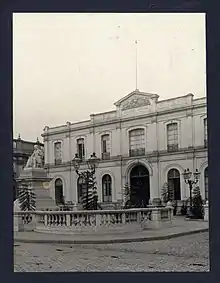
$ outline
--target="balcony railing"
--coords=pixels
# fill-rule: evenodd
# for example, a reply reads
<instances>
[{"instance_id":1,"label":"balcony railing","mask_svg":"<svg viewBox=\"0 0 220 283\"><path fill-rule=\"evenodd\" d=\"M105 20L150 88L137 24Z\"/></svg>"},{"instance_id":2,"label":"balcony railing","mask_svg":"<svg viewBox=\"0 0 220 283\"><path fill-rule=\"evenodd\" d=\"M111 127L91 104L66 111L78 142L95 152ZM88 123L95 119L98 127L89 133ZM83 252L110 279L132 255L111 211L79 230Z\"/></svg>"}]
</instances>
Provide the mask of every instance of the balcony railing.
<instances>
[{"instance_id":1,"label":"balcony railing","mask_svg":"<svg viewBox=\"0 0 220 283\"><path fill-rule=\"evenodd\" d=\"M179 147L178 148L178 144L171 144L173 145L168 145L167 147L167 151L170 152L174 152L178 151Z\"/></svg>"},{"instance_id":2,"label":"balcony railing","mask_svg":"<svg viewBox=\"0 0 220 283\"><path fill-rule=\"evenodd\" d=\"M141 148L132 150L130 148L129 152L129 156L131 157L138 156L144 156L145 154L145 148Z\"/></svg>"},{"instance_id":3,"label":"balcony railing","mask_svg":"<svg viewBox=\"0 0 220 283\"><path fill-rule=\"evenodd\" d=\"M61 165L62 163L62 159L55 159L55 165Z\"/></svg>"},{"instance_id":4,"label":"balcony railing","mask_svg":"<svg viewBox=\"0 0 220 283\"><path fill-rule=\"evenodd\" d=\"M91 235L92 232L106 233L108 230L115 233L133 232L136 228L139 232L143 230L144 226L151 222L150 227L154 225L158 228L160 224L167 223L172 223L173 207L166 207L155 207L131 209L107 210L85 211L28 211L14 212L14 231L31 231L53 233L62 234L71 233L75 234L87 233Z\"/></svg>"},{"instance_id":5,"label":"balcony railing","mask_svg":"<svg viewBox=\"0 0 220 283\"><path fill-rule=\"evenodd\" d=\"M110 152L106 152L102 153L102 160L109 160L110 158Z\"/></svg>"}]
</instances>

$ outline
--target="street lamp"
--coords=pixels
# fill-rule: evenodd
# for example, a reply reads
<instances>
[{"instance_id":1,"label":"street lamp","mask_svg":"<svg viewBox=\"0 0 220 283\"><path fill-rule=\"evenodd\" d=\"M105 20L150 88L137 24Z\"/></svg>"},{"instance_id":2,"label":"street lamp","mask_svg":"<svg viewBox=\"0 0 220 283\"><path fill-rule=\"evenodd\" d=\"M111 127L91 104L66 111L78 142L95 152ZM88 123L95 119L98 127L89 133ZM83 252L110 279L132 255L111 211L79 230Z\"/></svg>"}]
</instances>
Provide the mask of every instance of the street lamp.
<instances>
[{"instance_id":1,"label":"street lamp","mask_svg":"<svg viewBox=\"0 0 220 283\"><path fill-rule=\"evenodd\" d=\"M200 173L199 173L197 168L193 174L189 169L188 167L186 170L185 168L183 175L182 173L185 183L188 184L190 192L190 209L188 213L188 217L192 217L193 216L192 209L192 191L193 185L194 185L198 182L200 175Z\"/></svg>"},{"instance_id":2,"label":"street lamp","mask_svg":"<svg viewBox=\"0 0 220 283\"><path fill-rule=\"evenodd\" d=\"M73 160L72 160L75 171L79 177L81 181L81 183L85 185L86 191L86 209L88 209L89 197L89 184L91 179L95 173L97 167L98 167L100 159L98 158L97 157L95 153L93 153L87 161L87 163L89 170L86 170L82 172L79 171L81 164L82 160L78 157L78 154L75 154L75 156ZM94 205L94 209L97 209L97 203L98 199L97 192L95 191L93 191L93 197Z\"/></svg>"}]
</instances>

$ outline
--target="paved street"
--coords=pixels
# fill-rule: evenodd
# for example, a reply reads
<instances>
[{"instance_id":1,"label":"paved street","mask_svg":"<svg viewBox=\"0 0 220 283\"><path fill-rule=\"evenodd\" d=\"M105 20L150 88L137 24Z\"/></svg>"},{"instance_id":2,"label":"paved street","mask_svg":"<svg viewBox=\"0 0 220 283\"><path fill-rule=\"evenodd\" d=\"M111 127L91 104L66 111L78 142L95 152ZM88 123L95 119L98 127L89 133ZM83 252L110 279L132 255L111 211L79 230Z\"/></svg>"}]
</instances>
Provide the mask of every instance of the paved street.
<instances>
[{"instance_id":1,"label":"paved street","mask_svg":"<svg viewBox=\"0 0 220 283\"><path fill-rule=\"evenodd\" d=\"M69 272L80 271L84 272L89 271L113 272L128 271L138 272L143 271L149 272L154 271L195 271L199 272L204 271L209 271L209 245L208 232L198 234L185 236L168 240L137 243L115 244L91 245L69 245L47 244L19 243L14 244L14 272Z\"/></svg>"}]
</instances>

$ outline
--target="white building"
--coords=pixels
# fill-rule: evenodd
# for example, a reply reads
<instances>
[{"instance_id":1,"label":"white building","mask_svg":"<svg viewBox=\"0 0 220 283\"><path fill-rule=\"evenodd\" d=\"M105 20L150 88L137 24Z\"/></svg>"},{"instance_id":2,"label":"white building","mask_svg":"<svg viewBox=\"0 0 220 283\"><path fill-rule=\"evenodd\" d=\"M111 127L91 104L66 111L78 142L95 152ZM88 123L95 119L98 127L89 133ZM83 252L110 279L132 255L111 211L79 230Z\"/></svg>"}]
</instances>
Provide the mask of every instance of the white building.
<instances>
[{"instance_id":1,"label":"white building","mask_svg":"<svg viewBox=\"0 0 220 283\"><path fill-rule=\"evenodd\" d=\"M71 162L76 152L84 160L88 159L94 151L101 160L96 174L99 202L116 202L122 200L122 190L126 182L137 185L145 200L157 198L161 196L161 189L166 181L173 188L175 199L183 200L189 197L189 190L182 177L183 170L187 168L194 172L197 168L201 174L199 184L201 194L204 199L208 197L207 187L208 183L207 133L206 98L194 99L193 94L160 101L158 95L146 93L136 90L115 103L116 110L98 114L91 114L89 120L76 123L67 122L66 125L50 128L46 126L43 133L45 152L45 162L48 173L53 179L50 191L51 196L58 199L62 193L66 202L78 202L81 187L77 185L78 177ZM86 161L80 168L86 169Z\"/></svg>"}]
</instances>

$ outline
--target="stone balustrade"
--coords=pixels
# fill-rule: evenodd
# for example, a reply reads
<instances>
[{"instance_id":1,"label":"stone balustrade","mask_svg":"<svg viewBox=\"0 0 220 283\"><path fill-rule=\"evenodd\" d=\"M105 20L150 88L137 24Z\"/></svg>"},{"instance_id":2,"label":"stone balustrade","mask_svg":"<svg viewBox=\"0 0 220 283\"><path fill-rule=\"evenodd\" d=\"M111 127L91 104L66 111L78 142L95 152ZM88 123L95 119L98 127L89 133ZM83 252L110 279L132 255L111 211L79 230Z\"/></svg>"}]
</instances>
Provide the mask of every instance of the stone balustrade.
<instances>
[{"instance_id":1,"label":"stone balustrade","mask_svg":"<svg viewBox=\"0 0 220 283\"><path fill-rule=\"evenodd\" d=\"M163 223L171 223L172 217L172 207L160 207L158 208L155 207L151 208L126 209L120 210L107 210L85 211L52 211L14 212L14 219L16 219L17 227L14 231L34 230L38 232L62 234L71 233L85 233L87 234L96 232L103 233L122 233L139 231L148 228L148 224L157 228Z\"/></svg>"}]
</instances>

